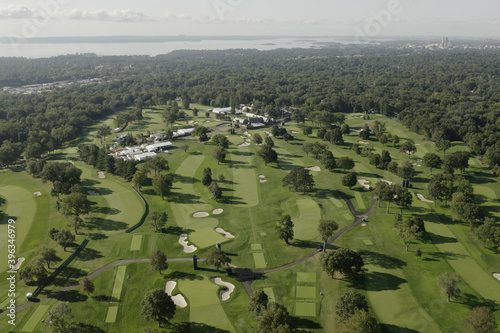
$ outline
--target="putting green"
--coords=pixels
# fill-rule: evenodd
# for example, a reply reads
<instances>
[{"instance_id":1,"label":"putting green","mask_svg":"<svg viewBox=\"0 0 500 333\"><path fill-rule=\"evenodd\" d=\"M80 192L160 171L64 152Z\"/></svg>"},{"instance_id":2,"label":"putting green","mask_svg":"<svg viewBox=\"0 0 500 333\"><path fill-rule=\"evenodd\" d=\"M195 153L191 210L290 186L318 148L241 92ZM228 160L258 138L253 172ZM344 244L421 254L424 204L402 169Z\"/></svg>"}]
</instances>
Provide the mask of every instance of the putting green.
<instances>
[{"instance_id":1,"label":"putting green","mask_svg":"<svg viewBox=\"0 0 500 333\"><path fill-rule=\"evenodd\" d=\"M357 191L353 191L354 193L355 199L359 209L362 210L366 210L366 208L365 204L361 195L362 194Z\"/></svg>"},{"instance_id":2,"label":"putting green","mask_svg":"<svg viewBox=\"0 0 500 333\"><path fill-rule=\"evenodd\" d=\"M255 264L255 268L266 268L266 261L263 253L253 253L253 257Z\"/></svg>"},{"instance_id":3,"label":"putting green","mask_svg":"<svg viewBox=\"0 0 500 333\"><path fill-rule=\"evenodd\" d=\"M15 220L16 240L16 248L19 249L23 243L35 218L35 216L37 209L37 201L42 200L46 200L42 197L37 197L35 200L33 193L22 187L9 185L0 187L0 195L7 200L7 206L2 209L4 213L3 217L0 221L0 253L4 253L7 254L8 242L8 219L11 218ZM8 263L6 259L4 260L0 260L0 272L8 271Z\"/></svg>"},{"instance_id":4,"label":"putting green","mask_svg":"<svg viewBox=\"0 0 500 333\"><path fill-rule=\"evenodd\" d=\"M317 279L316 273L308 272L297 272L297 283L316 283L316 279Z\"/></svg>"},{"instance_id":5,"label":"putting green","mask_svg":"<svg viewBox=\"0 0 500 333\"><path fill-rule=\"evenodd\" d=\"M142 241L142 235L134 235L132 238L130 249L130 251L137 251L141 249Z\"/></svg>"},{"instance_id":6,"label":"putting green","mask_svg":"<svg viewBox=\"0 0 500 333\"><path fill-rule=\"evenodd\" d=\"M215 244L220 243L227 242L229 239L214 231L214 229L218 223L214 225L207 228L200 228L189 234L188 237L189 241L196 245L197 247L201 248L205 248L210 246L214 246Z\"/></svg>"},{"instance_id":7,"label":"putting green","mask_svg":"<svg viewBox=\"0 0 500 333\"><path fill-rule=\"evenodd\" d=\"M274 293L273 288L269 287L265 287L264 289L263 287L263 291L267 294L265 295L268 295L270 301L275 302L276 302L276 299Z\"/></svg>"},{"instance_id":8,"label":"putting green","mask_svg":"<svg viewBox=\"0 0 500 333\"><path fill-rule=\"evenodd\" d=\"M295 314L296 316L307 317L316 317L316 303L304 302L296 301L295 304Z\"/></svg>"},{"instance_id":9,"label":"putting green","mask_svg":"<svg viewBox=\"0 0 500 333\"><path fill-rule=\"evenodd\" d=\"M251 249L254 250L262 250L262 245L260 244L251 244Z\"/></svg>"},{"instance_id":10,"label":"putting green","mask_svg":"<svg viewBox=\"0 0 500 333\"><path fill-rule=\"evenodd\" d=\"M297 207L299 211L299 217L292 219L294 223L294 237L297 239L306 240L310 240L315 238L320 234L317 230L317 226L321 217L321 211L317 203L312 199L302 199L297 201Z\"/></svg>"},{"instance_id":11,"label":"putting green","mask_svg":"<svg viewBox=\"0 0 500 333\"><path fill-rule=\"evenodd\" d=\"M122 290L124 280L126 271L126 266L124 265L118 267L117 272L115 277L115 281L112 293L112 298L118 300L120 300L120 298Z\"/></svg>"},{"instance_id":12,"label":"putting green","mask_svg":"<svg viewBox=\"0 0 500 333\"><path fill-rule=\"evenodd\" d=\"M108 310L107 315L105 321L107 323L114 323L116 320L118 312L118 306L112 306L108 308Z\"/></svg>"},{"instance_id":13,"label":"putting green","mask_svg":"<svg viewBox=\"0 0 500 333\"><path fill-rule=\"evenodd\" d=\"M258 179L255 168L253 164L254 153L250 153L249 148L239 148L237 153L232 151L230 155L231 170L233 174L232 180L233 184L234 194L237 199L235 206L240 207L249 207L257 205L259 202L258 187Z\"/></svg>"},{"instance_id":14,"label":"putting green","mask_svg":"<svg viewBox=\"0 0 500 333\"><path fill-rule=\"evenodd\" d=\"M219 287L213 283L206 277L202 280L178 280L178 289L185 297L190 307L189 316L189 321L193 323L202 323L223 330L227 330L231 332L236 332L222 307L218 294ZM190 332L194 332L193 327Z\"/></svg>"},{"instance_id":15,"label":"putting green","mask_svg":"<svg viewBox=\"0 0 500 333\"><path fill-rule=\"evenodd\" d=\"M370 246L374 245L374 244L371 240L365 239L364 238L363 242L365 245Z\"/></svg>"},{"instance_id":16,"label":"putting green","mask_svg":"<svg viewBox=\"0 0 500 333\"><path fill-rule=\"evenodd\" d=\"M314 286L297 286L296 289L296 298L315 299L316 297L316 287Z\"/></svg>"},{"instance_id":17,"label":"putting green","mask_svg":"<svg viewBox=\"0 0 500 333\"><path fill-rule=\"evenodd\" d=\"M36 327L39 323L49 308L51 306L47 305L39 305L38 307L27 322L26 323L21 330L21 332L33 332Z\"/></svg>"}]
</instances>

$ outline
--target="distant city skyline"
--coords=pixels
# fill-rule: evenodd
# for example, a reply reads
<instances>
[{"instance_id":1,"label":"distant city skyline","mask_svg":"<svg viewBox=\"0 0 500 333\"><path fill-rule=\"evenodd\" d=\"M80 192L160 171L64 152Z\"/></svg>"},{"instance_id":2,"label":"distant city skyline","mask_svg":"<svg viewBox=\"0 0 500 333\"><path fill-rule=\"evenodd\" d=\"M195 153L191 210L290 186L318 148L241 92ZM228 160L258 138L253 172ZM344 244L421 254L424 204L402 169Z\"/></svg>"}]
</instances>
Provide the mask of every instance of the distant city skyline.
<instances>
[{"instance_id":1,"label":"distant city skyline","mask_svg":"<svg viewBox=\"0 0 500 333\"><path fill-rule=\"evenodd\" d=\"M313 0L306 2L302 0L274 1L252 0L194 0L182 1L164 0L123 1L111 0L105 2L94 0L24 0L12 1L0 0L0 37L19 37L23 38L65 36L119 36L123 35L142 36L191 35L206 36L210 35L223 36L232 35L261 36L357 36L365 38L372 38L386 36L431 37L448 36L450 40L455 37L500 38L500 2L487 0L468 1L462 0L442 0L438 2L430 0L359 0L355 1Z\"/></svg>"}]
</instances>

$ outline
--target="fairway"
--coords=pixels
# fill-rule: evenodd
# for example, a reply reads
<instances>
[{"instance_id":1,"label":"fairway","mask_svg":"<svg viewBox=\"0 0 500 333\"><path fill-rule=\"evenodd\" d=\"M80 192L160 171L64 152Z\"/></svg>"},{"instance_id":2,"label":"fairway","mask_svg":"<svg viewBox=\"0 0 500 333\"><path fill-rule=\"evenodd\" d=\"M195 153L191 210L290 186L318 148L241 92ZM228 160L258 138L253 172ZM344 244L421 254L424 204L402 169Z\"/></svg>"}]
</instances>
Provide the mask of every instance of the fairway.
<instances>
[{"instance_id":1,"label":"fairway","mask_svg":"<svg viewBox=\"0 0 500 333\"><path fill-rule=\"evenodd\" d=\"M315 299L316 297L316 287L314 286L297 286L296 289L296 298L309 299Z\"/></svg>"},{"instance_id":2,"label":"fairway","mask_svg":"<svg viewBox=\"0 0 500 333\"><path fill-rule=\"evenodd\" d=\"M134 235L132 238L130 249L130 251L138 251L141 249L142 241L142 235Z\"/></svg>"},{"instance_id":3,"label":"fairway","mask_svg":"<svg viewBox=\"0 0 500 333\"><path fill-rule=\"evenodd\" d=\"M362 211L366 210L366 208L365 204L361 195L362 194L357 191L353 191L358 208L359 209Z\"/></svg>"},{"instance_id":4,"label":"fairway","mask_svg":"<svg viewBox=\"0 0 500 333\"><path fill-rule=\"evenodd\" d=\"M257 188L258 180L255 168L253 165L254 154L250 152L248 148L240 148L236 151L231 151L230 158L230 168L233 174L232 178L233 182L234 196L235 206L240 207L249 207L257 205L259 202L258 187Z\"/></svg>"},{"instance_id":5,"label":"fairway","mask_svg":"<svg viewBox=\"0 0 500 333\"><path fill-rule=\"evenodd\" d=\"M291 153L285 148L284 149L283 143L279 142L276 142L276 144L273 148L278 154L278 158L279 166L283 169L288 171L294 168L295 167L304 167L304 164L301 156L295 155Z\"/></svg>"},{"instance_id":6,"label":"fairway","mask_svg":"<svg viewBox=\"0 0 500 333\"><path fill-rule=\"evenodd\" d=\"M338 208L346 207L345 206L345 205L343 201L332 196L331 198L330 196L330 202L331 200L333 204Z\"/></svg>"},{"instance_id":7,"label":"fairway","mask_svg":"<svg viewBox=\"0 0 500 333\"><path fill-rule=\"evenodd\" d=\"M178 283L178 289L185 297L190 305L189 321L193 323L202 323L223 330L227 330L231 332L236 332L221 305L218 295L219 286L216 285L209 280L207 276L202 280L180 280ZM190 332L203 332L194 330L194 325Z\"/></svg>"},{"instance_id":8,"label":"fairway","mask_svg":"<svg viewBox=\"0 0 500 333\"><path fill-rule=\"evenodd\" d=\"M39 305L38 307L27 322L26 323L21 330L21 332L33 332L36 327L39 323L49 308L51 306L47 305Z\"/></svg>"},{"instance_id":9,"label":"fairway","mask_svg":"<svg viewBox=\"0 0 500 333\"><path fill-rule=\"evenodd\" d=\"M304 302L296 301L295 304L295 314L296 316L307 317L314 317L317 315L316 312L316 303Z\"/></svg>"},{"instance_id":10,"label":"fairway","mask_svg":"<svg viewBox=\"0 0 500 333\"><path fill-rule=\"evenodd\" d=\"M119 266L115 277L115 281L112 293L112 298L118 300L120 300L121 293L126 271L126 266Z\"/></svg>"},{"instance_id":11,"label":"fairway","mask_svg":"<svg viewBox=\"0 0 500 333\"><path fill-rule=\"evenodd\" d=\"M41 197L35 199L33 193L22 187L8 185L0 187L0 195L6 199L7 203L7 208L3 208L4 214L2 219L0 222L0 253L8 253L7 251L8 219L13 219L17 222L14 224L16 232L16 247L20 248L24 240L28 234L31 226L35 218L37 207L36 201L45 199ZM8 265L7 260L0 260L0 272L8 271Z\"/></svg>"},{"instance_id":12,"label":"fairway","mask_svg":"<svg viewBox=\"0 0 500 333\"><path fill-rule=\"evenodd\" d=\"M346 220L349 221L353 222L352 221L354 218L352 214L350 213L345 212L347 213L342 213L342 217Z\"/></svg>"},{"instance_id":13,"label":"fairway","mask_svg":"<svg viewBox=\"0 0 500 333\"><path fill-rule=\"evenodd\" d=\"M268 295L270 301L275 302L276 302L276 299L274 293L273 288L269 287L265 287L264 289L263 287L263 291L267 294L265 295Z\"/></svg>"},{"instance_id":14,"label":"fairway","mask_svg":"<svg viewBox=\"0 0 500 333\"><path fill-rule=\"evenodd\" d=\"M317 203L312 199L302 199L297 201L297 207L299 211L299 217L292 219L294 223L294 231L296 239L309 240L316 238L319 234L317 227L318 223L321 218L321 211Z\"/></svg>"},{"instance_id":15,"label":"fairway","mask_svg":"<svg viewBox=\"0 0 500 333\"><path fill-rule=\"evenodd\" d=\"M263 253L253 253L253 256L255 264L255 268L264 268L268 265L266 265L266 261Z\"/></svg>"},{"instance_id":16,"label":"fairway","mask_svg":"<svg viewBox=\"0 0 500 333\"><path fill-rule=\"evenodd\" d=\"M112 306L108 308L108 310L107 315L105 321L107 323L113 323L116 321L118 310L118 306Z\"/></svg>"},{"instance_id":17,"label":"fairway","mask_svg":"<svg viewBox=\"0 0 500 333\"><path fill-rule=\"evenodd\" d=\"M297 283L316 283L316 273L308 272L297 272Z\"/></svg>"}]
</instances>

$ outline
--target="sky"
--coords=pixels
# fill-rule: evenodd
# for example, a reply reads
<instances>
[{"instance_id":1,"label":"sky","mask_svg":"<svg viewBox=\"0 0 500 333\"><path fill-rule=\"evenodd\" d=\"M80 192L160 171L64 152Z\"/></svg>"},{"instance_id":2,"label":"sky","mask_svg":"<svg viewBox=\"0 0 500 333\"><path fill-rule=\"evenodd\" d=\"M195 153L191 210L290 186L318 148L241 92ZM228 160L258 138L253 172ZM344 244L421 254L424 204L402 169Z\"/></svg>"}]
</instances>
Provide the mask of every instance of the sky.
<instances>
[{"instance_id":1,"label":"sky","mask_svg":"<svg viewBox=\"0 0 500 333\"><path fill-rule=\"evenodd\" d=\"M289 0L122 0L0 0L0 37L20 37L25 38L63 36L176 36L182 34L189 36L225 36L229 35L262 36L357 36L380 37L388 36L433 37L446 36L455 37L500 38L500 1L494 0Z\"/></svg>"}]
</instances>

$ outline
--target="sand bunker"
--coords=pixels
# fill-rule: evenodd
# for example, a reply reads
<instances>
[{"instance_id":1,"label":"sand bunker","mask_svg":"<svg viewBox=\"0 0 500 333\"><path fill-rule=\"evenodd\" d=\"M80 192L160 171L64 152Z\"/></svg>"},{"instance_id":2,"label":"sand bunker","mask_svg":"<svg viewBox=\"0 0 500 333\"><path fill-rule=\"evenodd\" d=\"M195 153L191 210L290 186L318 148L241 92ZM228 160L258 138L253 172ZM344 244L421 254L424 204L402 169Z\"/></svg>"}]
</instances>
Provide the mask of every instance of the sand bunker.
<instances>
[{"instance_id":1,"label":"sand bunker","mask_svg":"<svg viewBox=\"0 0 500 333\"><path fill-rule=\"evenodd\" d=\"M240 138L245 139L248 137L242 136L240 136Z\"/></svg>"},{"instance_id":2,"label":"sand bunker","mask_svg":"<svg viewBox=\"0 0 500 333\"><path fill-rule=\"evenodd\" d=\"M215 231L224 235L224 237L232 239L236 237L235 236L228 232L227 232L221 228L216 228Z\"/></svg>"},{"instance_id":3,"label":"sand bunker","mask_svg":"<svg viewBox=\"0 0 500 333\"><path fill-rule=\"evenodd\" d=\"M364 179L359 179L358 182L366 189L364 190L369 190L370 188L369 181L368 181Z\"/></svg>"},{"instance_id":4,"label":"sand bunker","mask_svg":"<svg viewBox=\"0 0 500 333\"><path fill-rule=\"evenodd\" d=\"M321 170L322 169L318 166L313 166L315 167L309 167L304 169L311 171L320 172Z\"/></svg>"},{"instance_id":5,"label":"sand bunker","mask_svg":"<svg viewBox=\"0 0 500 333\"><path fill-rule=\"evenodd\" d=\"M500 281L500 274L498 273L493 273L493 277Z\"/></svg>"},{"instance_id":6,"label":"sand bunker","mask_svg":"<svg viewBox=\"0 0 500 333\"><path fill-rule=\"evenodd\" d=\"M259 178L264 179L267 177L264 175L259 175Z\"/></svg>"},{"instance_id":7,"label":"sand bunker","mask_svg":"<svg viewBox=\"0 0 500 333\"><path fill-rule=\"evenodd\" d=\"M381 179L381 181L385 182L390 185L392 185L392 182L384 179Z\"/></svg>"},{"instance_id":8,"label":"sand bunker","mask_svg":"<svg viewBox=\"0 0 500 333\"><path fill-rule=\"evenodd\" d=\"M105 178L105 173L103 172L98 172L98 178L103 179Z\"/></svg>"},{"instance_id":9,"label":"sand bunker","mask_svg":"<svg viewBox=\"0 0 500 333\"><path fill-rule=\"evenodd\" d=\"M249 142L245 142L245 143L238 145L238 147L246 147L250 146L250 143Z\"/></svg>"},{"instance_id":10,"label":"sand bunker","mask_svg":"<svg viewBox=\"0 0 500 333\"><path fill-rule=\"evenodd\" d=\"M259 182L262 183L266 183L267 181L267 179L260 179Z\"/></svg>"},{"instance_id":11,"label":"sand bunker","mask_svg":"<svg viewBox=\"0 0 500 333\"><path fill-rule=\"evenodd\" d=\"M180 294L173 296L171 294L175 287L177 283L174 281L168 281L166 284L165 289L165 293L172 297L171 298L175 305L179 306L179 307L183 308L187 306L187 303L184 297Z\"/></svg>"},{"instance_id":12,"label":"sand bunker","mask_svg":"<svg viewBox=\"0 0 500 333\"><path fill-rule=\"evenodd\" d=\"M95 197L99 196L99 194L100 193L90 190L88 191L87 191L89 195Z\"/></svg>"},{"instance_id":13,"label":"sand bunker","mask_svg":"<svg viewBox=\"0 0 500 333\"><path fill-rule=\"evenodd\" d=\"M197 212L193 214L193 217L198 218L208 217L210 214L207 212Z\"/></svg>"},{"instance_id":14,"label":"sand bunker","mask_svg":"<svg viewBox=\"0 0 500 333\"><path fill-rule=\"evenodd\" d=\"M300 132L295 131L291 131L292 134L298 134Z\"/></svg>"},{"instance_id":15,"label":"sand bunker","mask_svg":"<svg viewBox=\"0 0 500 333\"><path fill-rule=\"evenodd\" d=\"M364 223L360 225L362 226L363 227L364 227L368 224Z\"/></svg>"},{"instance_id":16,"label":"sand bunker","mask_svg":"<svg viewBox=\"0 0 500 333\"><path fill-rule=\"evenodd\" d=\"M41 196L41 192L34 192L33 194L36 196Z\"/></svg>"},{"instance_id":17,"label":"sand bunker","mask_svg":"<svg viewBox=\"0 0 500 333\"><path fill-rule=\"evenodd\" d=\"M368 142L360 141L358 141L358 143L363 144L370 144Z\"/></svg>"},{"instance_id":18,"label":"sand bunker","mask_svg":"<svg viewBox=\"0 0 500 333\"><path fill-rule=\"evenodd\" d=\"M434 203L434 201L429 200L425 199L423 195L418 193L417 196L420 201L428 203Z\"/></svg>"},{"instance_id":19,"label":"sand bunker","mask_svg":"<svg viewBox=\"0 0 500 333\"><path fill-rule=\"evenodd\" d=\"M223 209L219 208L218 209L214 209L212 212L212 214L217 215L221 214L223 211Z\"/></svg>"},{"instance_id":20,"label":"sand bunker","mask_svg":"<svg viewBox=\"0 0 500 333\"><path fill-rule=\"evenodd\" d=\"M198 248L193 245L187 245L188 243L186 239L187 239L187 234L181 234L179 237L179 238L178 242L183 246L185 254L186 253L192 253L196 251L197 249Z\"/></svg>"},{"instance_id":21,"label":"sand bunker","mask_svg":"<svg viewBox=\"0 0 500 333\"><path fill-rule=\"evenodd\" d=\"M212 278L212 281L216 284L227 288L227 290L222 290L219 292L219 296L221 299L221 300L225 301L229 299L232 292L234 291L235 287L233 284L226 282L222 281L221 278Z\"/></svg>"},{"instance_id":22,"label":"sand bunker","mask_svg":"<svg viewBox=\"0 0 500 333\"><path fill-rule=\"evenodd\" d=\"M17 271L25 260L25 258L23 257L19 257L17 260L17 262L11 270L13 271Z\"/></svg>"},{"instance_id":23,"label":"sand bunker","mask_svg":"<svg viewBox=\"0 0 500 333\"><path fill-rule=\"evenodd\" d=\"M67 162L73 165L74 165L74 161L70 160L67 160Z\"/></svg>"}]
</instances>

